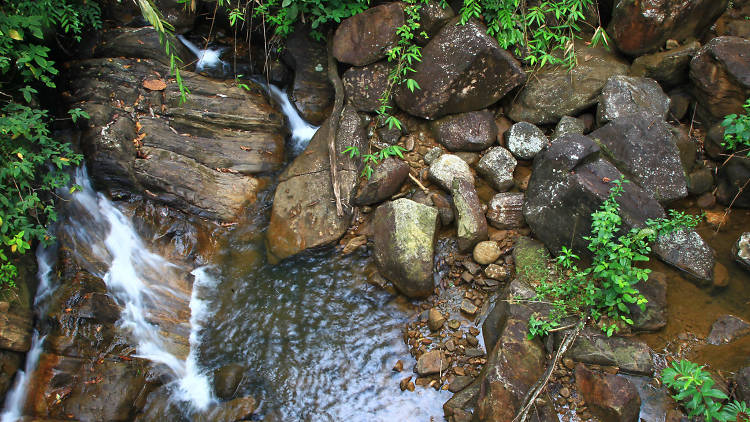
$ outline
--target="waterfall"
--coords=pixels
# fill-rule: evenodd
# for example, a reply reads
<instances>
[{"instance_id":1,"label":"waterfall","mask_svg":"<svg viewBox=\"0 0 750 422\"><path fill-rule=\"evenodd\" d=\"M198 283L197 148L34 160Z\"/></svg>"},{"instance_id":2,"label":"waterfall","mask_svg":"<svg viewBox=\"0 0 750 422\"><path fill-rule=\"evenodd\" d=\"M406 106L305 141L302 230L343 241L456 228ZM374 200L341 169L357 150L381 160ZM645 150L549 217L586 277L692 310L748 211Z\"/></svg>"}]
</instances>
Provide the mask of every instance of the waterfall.
<instances>
[{"instance_id":1,"label":"waterfall","mask_svg":"<svg viewBox=\"0 0 750 422\"><path fill-rule=\"evenodd\" d=\"M280 105L285 116L287 117L289 130L291 131L291 147L293 156L297 156L304 150L311 139L319 128L310 124L301 117L296 109L291 103L286 93L276 86L272 84L265 84L259 81L256 81L266 88L274 100Z\"/></svg>"},{"instance_id":2,"label":"waterfall","mask_svg":"<svg viewBox=\"0 0 750 422\"><path fill-rule=\"evenodd\" d=\"M227 63L221 60L220 56L224 49L225 48L213 49L201 49L182 35L177 35L177 38L197 57L196 68L196 72L200 72L208 70L219 70L225 73L229 67Z\"/></svg>"},{"instance_id":3,"label":"waterfall","mask_svg":"<svg viewBox=\"0 0 750 422\"><path fill-rule=\"evenodd\" d=\"M172 378L169 386L173 400L189 403L187 407L192 410L204 410L215 402L209 378L198 367L196 346L200 343L201 322L209 311L200 297L217 285L202 267L191 272L151 252L136 233L132 224L105 196L94 191L84 169L77 169L75 181L83 189L73 194L65 207L68 216L59 226L74 244L70 246L80 262L89 272L103 279L109 293L121 308L118 327L126 332L136 348L136 356L161 365ZM189 340L190 350L186 359L182 359L173 352L174 347L160 334L160 327L152 321L159 319L156 313L168 312L170 303L188 305L191 311ZM31 350L27 356L25 370L19 371L13 390L9 392L1 422L14 422L21 416L29 377L36 367L44 338L35 331ZM55 289L49 279L54 253L40 249L37 253L40 281L35 305L40 313L46 305L46 300ZM189 298L185 292L190 288L189 278L194 278L193 289Z\"/></svg>"}]
</instances>

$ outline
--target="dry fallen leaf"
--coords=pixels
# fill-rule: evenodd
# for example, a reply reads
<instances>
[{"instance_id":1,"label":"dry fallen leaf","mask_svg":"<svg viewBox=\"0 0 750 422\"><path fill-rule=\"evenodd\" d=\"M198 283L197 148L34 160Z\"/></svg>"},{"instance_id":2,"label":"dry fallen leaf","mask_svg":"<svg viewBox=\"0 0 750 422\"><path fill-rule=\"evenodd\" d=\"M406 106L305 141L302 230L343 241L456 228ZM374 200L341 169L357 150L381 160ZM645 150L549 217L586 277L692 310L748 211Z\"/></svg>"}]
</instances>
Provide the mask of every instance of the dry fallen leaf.
<instances>
[{"instance_id":1,"label":"dry fallen leaf","mask_svg":"<svg viewBox=\"0 0 750 422\"><path fill-rule=\"evenodd\" d=\"M136 131L136 132L140 132L142 128L142 126L140 122L138 120L135 125Z\"/></svg>"},{"instance_id":2,"label":"dry fallen leaf","mask_svg":"<svg viewBox=\"0 0 750 422\"><path fill-rule=\"evenodd\" d=\"M154 91L161 91L165 89L166 87L166 83L164 80L160 79L148 79L143 82L143 87L149 90Z\"/></svg>"}]
</instances>

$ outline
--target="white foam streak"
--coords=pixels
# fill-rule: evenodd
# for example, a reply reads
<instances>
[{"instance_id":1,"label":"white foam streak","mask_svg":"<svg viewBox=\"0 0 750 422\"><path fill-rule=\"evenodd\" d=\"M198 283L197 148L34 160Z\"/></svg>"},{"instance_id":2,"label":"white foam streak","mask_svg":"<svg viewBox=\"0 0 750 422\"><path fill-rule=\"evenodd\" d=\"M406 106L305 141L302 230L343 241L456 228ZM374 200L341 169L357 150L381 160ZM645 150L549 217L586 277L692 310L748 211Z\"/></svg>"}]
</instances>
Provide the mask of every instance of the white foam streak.
<instances>
[{"instance_id":1,"label":"white foam streak","mask_svg":"<svg viewBox=\"0 0 750 422\"><path fill-rule=\"evenodd\" d=\"M294 157L302 152L306 147L319 127L310 124L301 117L296 109L290 102L286 93L276 86L272 84L263 84L277 103L281 106L282 111L287 118L289 129L291 133L291 146Z\"/></svg>"},{"instance_id":2,"label":"white foam streak","mask_svg":"<svg viewBox=\"0 0 750 422\"><path fill-rule=\"evenodd\" d=\"M36 368L42 349L42 344L45 338L39 336L39 332L35 330L32 337L31 346L26 358L26 363L24 369L18 371L15 382L11 390L7 393L5 405L5 410L0 417L0 422L17 422L22 416L23 406L26 400L27 391L26 386L28 385L30 376Z\"/></svg>"},{"instance_id":3,"label":"white foam streak","mask_svg":"<svg viewBox=\"0 0 750 422\"><path fill-rule=\"evenodd\" d=\"M210 69L220 69L225 70L228 64L219 58L224 48L216 49L201 49L181 35L177 35L177 38L197 57L196 68L196 72L199 72Z\"/></svg>"}]
</instances>

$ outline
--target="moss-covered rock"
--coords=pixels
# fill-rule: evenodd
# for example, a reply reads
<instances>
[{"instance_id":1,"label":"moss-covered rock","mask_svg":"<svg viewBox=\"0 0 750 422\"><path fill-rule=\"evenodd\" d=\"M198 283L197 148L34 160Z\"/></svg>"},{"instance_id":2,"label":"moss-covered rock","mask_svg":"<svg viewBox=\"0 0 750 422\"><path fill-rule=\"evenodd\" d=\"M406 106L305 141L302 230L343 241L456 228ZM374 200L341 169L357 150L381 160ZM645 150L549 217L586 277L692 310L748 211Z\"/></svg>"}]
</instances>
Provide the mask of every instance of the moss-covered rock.
<instances>
[{"instance_id":1,"label":"moss-covered rock","mask_svg":"<svg viewBox=\"0 0 750 422\"><path fill-rule=\"evenodd\" d=\"M393 283L406 296L416 298L426 297L433 292L433 259L438 213L435 208L420 204L408 199L402 198L379 206L375 213L373 222L374 232L375 256L378 268L382 275Z\"/></svg>"},{"instance_id":2,"label":"moss-covered rock","mask_svg":"<svg viewBox=\"0 0 750 422\"><path fill-rule=\"evenodd\" d=\"M452 187L451 191L455 209L458 243L459 250L464 252L469 251L478 243L488 238L488 229L486 219L476 191L472 182L461 178L454 178L452 182Z\"/></svg>"}]
</instances>

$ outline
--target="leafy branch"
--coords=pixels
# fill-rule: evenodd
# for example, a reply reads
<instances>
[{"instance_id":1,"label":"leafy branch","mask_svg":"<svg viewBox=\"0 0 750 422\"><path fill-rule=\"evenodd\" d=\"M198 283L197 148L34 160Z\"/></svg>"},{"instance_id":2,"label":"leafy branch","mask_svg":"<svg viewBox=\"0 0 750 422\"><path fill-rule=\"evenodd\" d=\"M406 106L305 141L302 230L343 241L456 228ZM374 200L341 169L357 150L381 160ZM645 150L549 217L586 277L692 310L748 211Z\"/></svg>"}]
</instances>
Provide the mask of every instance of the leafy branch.
<instances>
[{"instance_id":1,"label":"leafy branch","mask_svg":"<svg viewBox=\"0 0 750 422\"><path fill-rule=\"evenodd\" d=\"M357 146L350 146L340 153L347 155L348 154L350 158L360 157L364 164L364 168L360 176L366 177L369 181L373 172L373 166L375 166L387 158L392 157L404 158L402 152L407 150L399 145L391 145L384 148L373 154L362 154Z\"/></svg>"}]
</instances>

